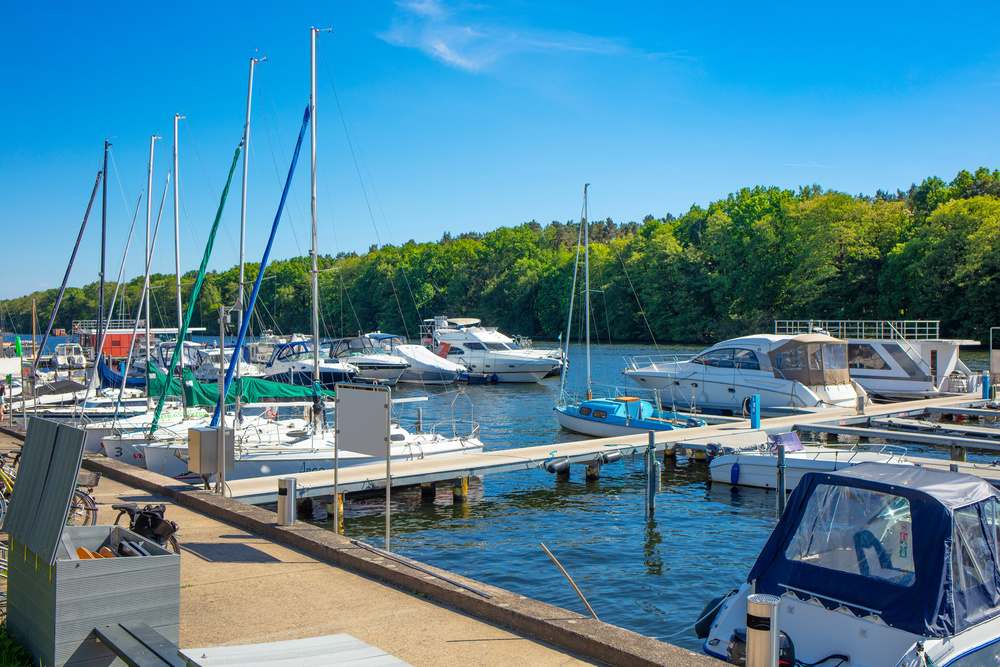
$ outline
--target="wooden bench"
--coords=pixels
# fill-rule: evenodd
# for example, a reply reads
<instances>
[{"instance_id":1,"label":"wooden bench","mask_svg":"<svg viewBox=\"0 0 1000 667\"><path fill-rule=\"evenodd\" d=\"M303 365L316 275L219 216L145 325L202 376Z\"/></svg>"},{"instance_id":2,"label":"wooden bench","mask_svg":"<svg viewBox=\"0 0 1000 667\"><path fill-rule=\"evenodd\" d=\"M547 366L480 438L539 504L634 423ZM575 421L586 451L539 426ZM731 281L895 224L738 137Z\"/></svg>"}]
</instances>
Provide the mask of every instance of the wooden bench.
<instances>
[{"instance_id":1,"label":"wooden bench","mask_svg":"<svg viewBox=\"0 0 1000 667\"><path fill-rule=\"evenodd\" d=\"M97 627L92 631L96 637L130 667L184 667L188 663L180 657L178 647L146 623L123 623Z\"/></svg>"}]
</instances>

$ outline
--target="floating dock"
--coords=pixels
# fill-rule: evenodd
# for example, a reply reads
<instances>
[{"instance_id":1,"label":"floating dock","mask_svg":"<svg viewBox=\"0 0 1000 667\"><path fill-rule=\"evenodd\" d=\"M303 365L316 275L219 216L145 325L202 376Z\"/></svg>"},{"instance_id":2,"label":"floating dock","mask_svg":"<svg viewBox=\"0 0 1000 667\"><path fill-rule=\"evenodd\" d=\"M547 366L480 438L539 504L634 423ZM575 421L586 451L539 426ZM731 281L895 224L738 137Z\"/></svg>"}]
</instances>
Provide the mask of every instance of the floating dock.
<instances>
[{"instance_id":1,"label":"floating dock","mask_svg":"<svg viewBox=\"0 0 1000 667\"><path fill-rule=\"evenodd\" d=\"M462 481L474 476L541 468L551 463L564 461L570 464L588 466L588 475L599 474L599 467L619 457L645 451L648 446L648 435L638 435L593 439L521 448L514 448L471 454L447 454L416 460L393 462L390 471L392 488L448 482L455 484L456 495L464 494ZM711 446L755 446L766 442L766 434L799 430L832 433L836 429L849 429L842 434L877 439L882 437L872 429L847 424L867 424L871 418L891 416L917 416L932 408L946 409L981 404L982 400L974 395L959 395L912 401L867 406L864 415L848 408L833 408L806 414L795 414L764 419L759 430L750 429L749 421L742 420L700 427L655 432L654 438L656 451L671 453L676 450L704 450ZM340 494L384 489L386 484L386 465L381 462L347 467L339 469L336 493ZM230 481L228 487L231 497L252 504L276 503L279 476ZM297 497L303 498L335 495L333 470L320 470L280 476L297 478ZM971 449L1000 449L1000 443L984 439L935 437L940 439L930 444ZM917 433L882 430L893 439L920 442ZM1000 411L988 411L995 416L1000 416Z\"/></svg>"}]
</instances>

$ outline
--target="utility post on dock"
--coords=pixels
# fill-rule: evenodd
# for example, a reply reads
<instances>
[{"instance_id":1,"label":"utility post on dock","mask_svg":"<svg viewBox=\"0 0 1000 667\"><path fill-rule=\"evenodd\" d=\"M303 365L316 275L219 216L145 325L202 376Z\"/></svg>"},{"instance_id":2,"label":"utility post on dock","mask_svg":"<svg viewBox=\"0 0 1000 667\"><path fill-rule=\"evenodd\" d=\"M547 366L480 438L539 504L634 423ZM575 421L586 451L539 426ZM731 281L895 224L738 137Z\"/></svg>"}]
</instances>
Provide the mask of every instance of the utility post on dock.
<instances>
[{"instance_id":1,"label":"utility post on dock","mask_svg":"<svg viewBox=\"0 0 1000 667\"><path fill-rule=\"evenodd\" d=\"M655 497L659 487L659 477L660 463L656 460L655 445L655 431L649 431L648 436L648 445L645 458L646 476L646 515L649 520L655 516Z\"/></svg>"}]
</instances>

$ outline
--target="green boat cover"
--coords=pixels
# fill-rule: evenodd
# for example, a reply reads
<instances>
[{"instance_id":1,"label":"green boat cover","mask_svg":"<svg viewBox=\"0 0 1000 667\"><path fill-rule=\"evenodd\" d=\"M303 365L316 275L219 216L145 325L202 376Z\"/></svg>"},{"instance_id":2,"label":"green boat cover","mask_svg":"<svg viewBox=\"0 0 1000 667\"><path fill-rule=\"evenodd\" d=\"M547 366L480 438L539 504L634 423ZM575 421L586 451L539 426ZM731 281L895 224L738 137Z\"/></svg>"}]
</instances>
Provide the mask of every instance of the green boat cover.
<instances>
[{"instance_id":1,"label":"green boat cover","mask_svg":"<svg viewBox=\"0 0 1000 667\"><path fill-rule=\"evenodd\" d=\"M226 395L226 404L234 404L239 393L241 403L260 403L270 401L294 401L311 402L315 394L314 387L294 385L255 377L241 377L233 380ZM185 405L193 406L213 407L218 403L218 383L209 383L196 380L190 369L183 368ZM150 395L165 395L180 398L181 384L178 378L173 378L168 381L165 372L154 365L150 365ZM334 390L320 389L321 395L330 397L334 396Z\"/></svg>"}]
</instances>

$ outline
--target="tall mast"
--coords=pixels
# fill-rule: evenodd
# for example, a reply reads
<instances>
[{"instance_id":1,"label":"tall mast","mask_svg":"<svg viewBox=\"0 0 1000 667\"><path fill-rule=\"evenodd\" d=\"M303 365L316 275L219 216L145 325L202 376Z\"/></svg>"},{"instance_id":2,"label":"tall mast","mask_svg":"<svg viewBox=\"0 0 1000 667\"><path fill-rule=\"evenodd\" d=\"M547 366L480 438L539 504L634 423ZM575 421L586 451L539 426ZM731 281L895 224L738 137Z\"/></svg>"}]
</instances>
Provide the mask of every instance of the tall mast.
<instances>
[{"instance_id":1,"label":"tall mast","mask_svg":"<svg viewBox=\"0 0 1000 667\"><path fill-rule=\"evenodd\" d=\"M178 336L183 323L181 274L180 239L179 206L179 158L178 154L179 140L178 127L179 121L186 117L178 113L175 113L173 125L173 172L174 176L173 199L174 240L175 262L176 313ZM186 418L186 403L183 390L181 395L182 411ZM180 360L180 366L183 374L183 353Z\"/></svg>"},{"instance_id":2,"label":"tall mast","mask_svg":"<svg viewBox=\"0 0 1000 667\"><path fill-rule=\"evenodd\" d=\"M310 29L311 45L310 92L310 103L311 175L311 265L313 357L313 382L320 382L319 304L318 267L318 246L316 154L317 142L316 87L316 37L319 32L332 30L313 27Z\"/></svg>"},{"instance_id":3,"label":"tall mast","mask_svg":"<svg viewBox=\"0 0 1000 667\"><path fill-rule=\"evenodd\" d=\"M254 70L257 63L267 59L251 57L249 63L248 87L243 138L243 160L240 239L239 248L239 267L237 304L238 330L242 331L244 312L245 270L245 247L248 173L250 132ZM235 415L238 420L240 416L239 403L241 392L237 392ZM237 361L236 376L240 377L240 367ZM240 351L236 350L234 354Z\"/></svg>"},{"instance_id":4,"label":"tall mast","mask_svg":"<svg viewBox=\"0 0 1000 667\"><path fill-rule=\"evenodd\" d=\"M147 175L146 220L146 228L145 253L146 263L145 268L148 275L150 268L151 224L152 183L155 146L155 141L160 138L156 134L150 136L149 151L149 159ZM145 336L147 403L149 403L149 365L152 361L150 333L151 321L150 299L147 299L145 305Z\"/></svg>"},{"instance_id":5,"label":"tall mast","mask_svg":"<svg viewBox=\"0 0 1000 667\"><path fill-rule=\"evenodd\" d=\"M589 182L584 187L584 203L582 223L583 227L585 260L584 262L585 272L584 279L585 303L586 359L586 393L588 401L592 396L592 390L590 340L590 291L589 268L589 234L588 211L587 192L588 194Z\"/></svg>"},{"instance_id":6,"label":"tall mast","mask_svg":"<svg viewBox=\"0 0 1000 667\"><path fill-rule=\"evenodd\" d=\"M101 338L104 322L105 263L106 251L107 217L107 193L108 155L111 144L106 138L104 144L102 198L100 268L98 299L98 317L95 342ZM103 350L95 350L95 369Z\"/></svg>"}]
</instances>

